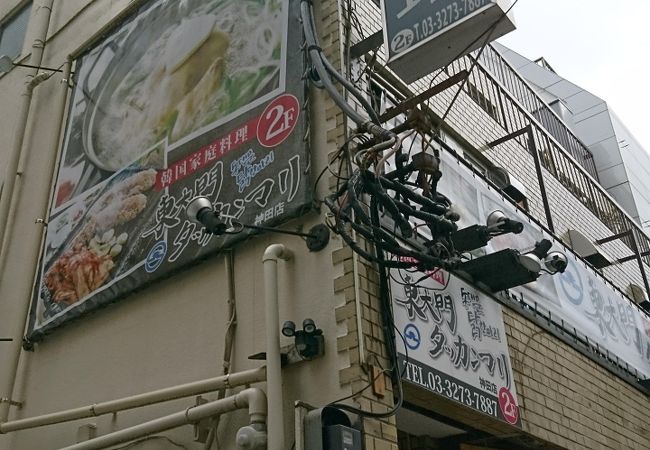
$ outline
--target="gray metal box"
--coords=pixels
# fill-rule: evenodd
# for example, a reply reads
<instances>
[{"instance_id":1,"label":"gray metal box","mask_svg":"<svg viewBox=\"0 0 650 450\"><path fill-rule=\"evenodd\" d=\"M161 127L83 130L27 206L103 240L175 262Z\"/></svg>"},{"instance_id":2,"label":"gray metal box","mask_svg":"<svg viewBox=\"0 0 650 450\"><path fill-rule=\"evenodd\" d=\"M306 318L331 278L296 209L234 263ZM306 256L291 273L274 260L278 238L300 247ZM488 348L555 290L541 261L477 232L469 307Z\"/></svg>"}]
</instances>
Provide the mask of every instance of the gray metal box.
<instances>
[{"instance_id":1,"label":"gray metal box","mask_svg":"<svg viewBox=\"0 0 650 450\"><path fill-rule=\"evenodd\" d=\"M505 15L511 0L382 0L382 9L384 20L384 38L389 57L388 66L405 81L410 83L444 66L455 59L481 47L489 37L490 42L515 29L514 22L510 14Z\"/></svg>"},{"instance_id":2,"label":"gray metal box","mask_svg":"<svg viewBox=\"0 0 650 450\"><path fill-rule=\"evenodd\" d=\"M358 430L342 425L332 425L325 428L325 442L327 450L362 450L361 434Z\"/></svg>"}]
</instances>

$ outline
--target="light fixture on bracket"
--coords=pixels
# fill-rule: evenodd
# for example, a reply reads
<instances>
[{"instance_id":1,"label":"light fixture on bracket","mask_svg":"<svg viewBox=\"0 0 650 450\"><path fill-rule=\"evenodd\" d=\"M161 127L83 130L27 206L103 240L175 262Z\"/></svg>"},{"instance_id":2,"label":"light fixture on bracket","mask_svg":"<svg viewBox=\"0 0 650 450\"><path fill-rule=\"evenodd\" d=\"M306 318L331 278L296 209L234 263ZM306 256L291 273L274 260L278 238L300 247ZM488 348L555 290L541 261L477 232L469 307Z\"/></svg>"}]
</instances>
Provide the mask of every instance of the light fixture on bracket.
<instances>
[{"instance_id":1,"label":"light fixture on bracket","mask_svg":"<svg viewBox=\"0 0 650 450\"><path fill-rule=\"evenodd\" d=\"M534 245L536 246L531 251L523 254L513 249L506 249L493 253L462 263L458 269L461 273L469 275L474 281L479 282L488 287L493 293L536 281L542 271L550 274L561 273L567 268L567 260L565 255L557 251L549 252L552 246L551 240L543 239Z\"/></svg>"},{"instance_id":2,"label":"light fixture on bracket","mask_svg":"<svg viewBox=\"0 0 650 450\"><path fill-rule=\"evenodd\" d=\"M522 232L524 227L521 222L508 218L504 212L500 210L496 210L489 214L486 221L486 225L473 225L452 233L451 238L455 250L462 253L474 250L485 246L494 237L509 233L518 234Z\"/></svg>"},{"instance_id":3,"label":"light fixture on bracket","mask_svg":"<svg viewBox=\"0 0 650 450\"><path fill-rule=\"evenodd\" d=\"M246 229L271 232L290 235L298 236L306 238L306 244L309 250L313 252L323 250L329 242L330 234L329 230L324 224L318 224L312 227L308 233L286 230L282 230L274 228L240 223L241 222L231 221L233 227L230 227L222 218L220 212L215 210L210 200L205 197L196 197L188 203L186 210L187 217L191 220L203 226L206 232L219 236L229 234L236 234Z\"/></svg>"},{"instance_id":4,"label":"light fixture on bracket","mask_svg":"<svg viewBox=\"0 0 650 450\"><path fill-rule=\"evenodd\" d=\"M313 319L305 318L302 324L302 330L296 330L296 324L292 321L285 321L282 326L281 331L282 335L287 337L294 338L294 342L289 345L282 346L280 350L281 362L282 366L299 363L305 361L309 361L324 355L325 349L323 331L317 327ZM262 352L249 356L248 359L255 360L266 360L266 352Z\"/></svg>"},{"instance_id":5,"label":"light fixture on bracket","mask_svg":"<svg viewBox=\"0 0 650 450\"><path fill-rule=\"evenodd\" d=\"M317 328L314 321L309 318L303 320L303 330L296 330L295 322L289 321L284 322L282 329L282 334L287 337L294 337L295 341L295 347L300 356L304 359L309 360L324 354L324 339L322 330Z\"/></svg>"},{"instance_id":6,"label":"light fixture on bracket","mask_svg":"<svg viewBox=\"0 0 650 450\"><path fill-rule=\"evenodd\" d=\"M11 71L13 67L21 67L30 68L48 71L55 72L63 72L63 69L57 69L39 66L29 65L30 64L17 63L13 61L10 57L6 55L2 55L0 58L0 72L7 73Z\"/></svg>"}]
</instances>

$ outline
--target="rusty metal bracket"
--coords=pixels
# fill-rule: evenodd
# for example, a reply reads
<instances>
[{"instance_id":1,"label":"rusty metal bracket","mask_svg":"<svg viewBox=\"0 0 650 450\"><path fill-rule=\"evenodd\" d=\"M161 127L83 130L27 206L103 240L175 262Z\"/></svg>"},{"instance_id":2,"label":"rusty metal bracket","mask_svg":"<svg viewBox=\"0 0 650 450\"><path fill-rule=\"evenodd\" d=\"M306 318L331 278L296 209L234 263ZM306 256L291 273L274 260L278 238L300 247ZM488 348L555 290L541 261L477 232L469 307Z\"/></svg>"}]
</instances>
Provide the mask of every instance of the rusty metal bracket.
<instances>
[{"instance_id":1,"label":"rusty metal bracket","mask_svg":"<svg viewBox=\"0 0 650 450\"><path fill-rule=\"evenodd\" d=\"M209 417L201 420L193 425L194 431L194 441L201 443L206 443L211 429L214 425L213 418ZM208 403L210 401L200 395L195 398L195 405L198 406Z\"/></svg>"},{"instance_id":2,"label":"rusty metal bracket","mask_svg":"<svg viewBox=\"0 0 650 450\"><path fill-rule=\"evenodd\" d=\"M378 49L383 45L384 41L384 37L383 30L380 30L375 33L350 47L350 58L357 59L374 50Z\"/></svg>"},{"instance_id":3,"label":"rusty metal bracket","mask_svg":"<svg viewBox=\"0 0 650 450\"><path fill-rule=\"evenodd\" d=\"M380 117L380 122L383 123L394 118L400 114L412 109L428 99L440 93L458 83L468 76L467 70L463 70L435 85L418 95L410 98L400 103L398 106L390 108Z\"/></svg>"},{"instance_id":4,"label":"rusty metal bracket","mask_svg":"<svg viewBox=\"0 0 650 450\"><path fill-rule=\"evenodd\" d=\"M2 403L6 403L12 406L14 406L20 408L23 406L23 402L16 401L5 397L1 398L0 399L0 404Z\"/></svg>"}]
</instances>

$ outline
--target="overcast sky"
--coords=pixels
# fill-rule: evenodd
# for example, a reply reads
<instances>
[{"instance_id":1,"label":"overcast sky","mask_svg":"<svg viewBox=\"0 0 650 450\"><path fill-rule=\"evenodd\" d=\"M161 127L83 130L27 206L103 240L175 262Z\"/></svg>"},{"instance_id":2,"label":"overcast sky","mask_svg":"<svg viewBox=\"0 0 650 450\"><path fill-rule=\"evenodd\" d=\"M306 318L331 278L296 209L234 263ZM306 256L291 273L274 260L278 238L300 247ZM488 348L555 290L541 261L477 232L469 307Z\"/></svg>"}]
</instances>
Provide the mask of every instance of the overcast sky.
<instances>
[{"instance_id":1,"label":"overcast sky","mask_svg":"<svg viewBox=\"0 0 650 450\"><path fill-rule=\"evenodd\" d=\"M650 0L520 0L513 8L517 29L498 41L530 59L545 58L559 75L604 99L645 149L650 153Z\"/></svg>"}]
</instances>

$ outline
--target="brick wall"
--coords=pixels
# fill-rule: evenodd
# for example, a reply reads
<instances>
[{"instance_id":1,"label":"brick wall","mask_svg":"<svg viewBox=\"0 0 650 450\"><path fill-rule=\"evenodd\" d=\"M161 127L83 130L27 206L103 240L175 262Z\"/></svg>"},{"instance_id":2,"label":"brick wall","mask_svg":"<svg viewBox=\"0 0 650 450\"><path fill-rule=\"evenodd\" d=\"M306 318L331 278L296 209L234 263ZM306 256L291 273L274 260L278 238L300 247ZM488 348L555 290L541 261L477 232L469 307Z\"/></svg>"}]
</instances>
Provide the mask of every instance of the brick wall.
<instances>
[{"instance_id":1,"label":"brick wall","mask_svg":"<svg viewBox=\"0 0 650 450\"><path fill-rule=\"evenodd\" d=\"M333 253L333 263L341 275L334 280L334 289L337 300L335 316L342 332L337 337L337 348L340 354L347 354L348 363L339 369L339 383L354 393L359 393L346 401L363 410L375 413L385 412L393 408L393 394L389 376L377 372L390 367L385 348L381 321L377 272L353 255L351 249L338 241L340 248ZM343 18L345 14L338 0L332 0L315 3L319 20L319 35L325 54L334 66L343 71L343 51L342 40L345 32ZM397 450L397 430L394 417L379 420L360 417L366 450ZM327 138L331 158L345 141L347 123L340 109L328 97L324 120L328 123ZM377 377L387 388L377 396L373 389L364 389ZM337 178L332 176L329 181L330 192L336 187ZM363 345L358 341L361 334Z\"/></svg>"},{"instance_id":2,"label":"brick wall","mask_svg":"<svg viewBox=\"0 0 650 450\"><path fill-rule=\"evenodd\" d=\"M633 449L640 450L650 448L650 431L647 426L650 416L650 404L645 395L578 352L547 333L515 312L504 308L504 317L514 375L523 419L524 430L535 436L567 449Z\"/></svg>"},{"instance_id":3,"label":"brick wall","mask_svg":"<svg viewBox=\"0 0 650 450\"><path fill-rule=\"evenodd\" d=\"M517 390L520 399L524 432L531 439L548 446L575 449L650 449L650 434L643 428L650 418L650 406L641 392L513 311L503 308ZM349 364L338 371L341 385L349 385L351 393L361 391L372 379L373 368L388 367L381 321L377 274L373 267L356 258L348 247L343 246L333 254L333 263L341 269L341 275L333 282L339 301L335 313L343 331L337 338L338 351L349 355ZM593 240L611 235L611 231L601 222L551 174L543 172L557 234L561 234L568 229L579 229ZM461 136L465 150L479 148L507 133L467 93L460 93L445 122L454 133ZM512 141L484 154L495 163L505 168L526 185L531 215L543 222L545 217L532 157L520 143ZM344 43L344 10L348 2L331 0L319 3L323 14L321 39L332 62L341 67ZM365 449L397 450L398 436L394 419L382 420L364 419ZM478 420L475 414L462 408L435 400L426 404L459 420L498 436L518 431L484 419ZM353 42L380 29L380 12L372 0L353 0L359 26L352 28ZM386 377L387 390L382 398L368 388L351 400L356 406L371 411L384 411L392 406L390 380ZM325 119L333 126L327 135L333 153L345 140L345 120L332 102ZM642 284L638 268L630 263L605 269L605 275L623 289L631 282ZM436 449L435 441L399 434L400 449ZM439 116L445 112L456 90L452 88L436 96L430 104ZM615 258L629 255L629 249L619 242L614 242L606 248ZM409 86L415 92L428 88L429 79ZM331 178L330 189L337 183Z\"/></svg>"}]
</instances>

